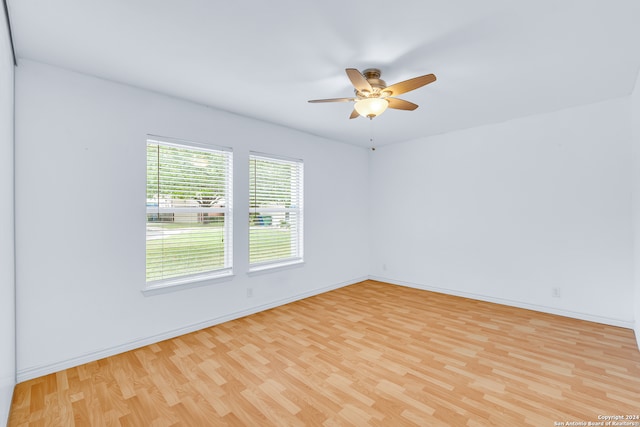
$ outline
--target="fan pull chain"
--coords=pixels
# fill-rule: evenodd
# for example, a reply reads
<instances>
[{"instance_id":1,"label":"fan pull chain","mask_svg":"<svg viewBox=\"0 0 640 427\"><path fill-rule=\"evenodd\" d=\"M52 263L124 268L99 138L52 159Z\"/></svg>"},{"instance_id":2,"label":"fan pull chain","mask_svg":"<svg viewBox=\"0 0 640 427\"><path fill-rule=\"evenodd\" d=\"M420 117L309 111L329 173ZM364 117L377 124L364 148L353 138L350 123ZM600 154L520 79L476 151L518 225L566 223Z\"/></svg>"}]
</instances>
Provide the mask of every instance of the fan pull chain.
<instances>
[{"instance_id":1,"label":"fan pull chain","mask_svg":"<svg viewBox=\"0 0 640 427\"><path fill-rule=\"evenodd\" d=\"M371 117L369 121L370 123L370 146L372 151L375 151L374 136L374 134L373 121Z\"/></svg>"}]
</instances>

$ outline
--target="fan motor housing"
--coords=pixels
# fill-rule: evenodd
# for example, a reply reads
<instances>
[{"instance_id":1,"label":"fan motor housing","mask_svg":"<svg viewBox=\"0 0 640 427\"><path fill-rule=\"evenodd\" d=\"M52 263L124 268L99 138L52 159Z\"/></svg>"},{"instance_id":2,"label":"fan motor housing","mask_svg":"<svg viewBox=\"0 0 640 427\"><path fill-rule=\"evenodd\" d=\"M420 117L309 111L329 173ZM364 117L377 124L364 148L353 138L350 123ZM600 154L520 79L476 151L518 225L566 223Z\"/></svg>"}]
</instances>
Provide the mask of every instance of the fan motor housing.
<instances>
[{"instance_id":1,"label":"fan motor housing","mask_svg":"<svg viewBox=\"0 0 640 427\"><path fill-rule=\"evenodd\" d=\"M381 74L381 70L374 68L368 68L370 69L365 69L362 73L369 83L374 90L372 94L363 93L358 91L357 89L354 91L358 97L369 97L372 95L376 96L378 94L385 88L387 87L386 82L380 78Z\"/></svg>"}]
</instances>

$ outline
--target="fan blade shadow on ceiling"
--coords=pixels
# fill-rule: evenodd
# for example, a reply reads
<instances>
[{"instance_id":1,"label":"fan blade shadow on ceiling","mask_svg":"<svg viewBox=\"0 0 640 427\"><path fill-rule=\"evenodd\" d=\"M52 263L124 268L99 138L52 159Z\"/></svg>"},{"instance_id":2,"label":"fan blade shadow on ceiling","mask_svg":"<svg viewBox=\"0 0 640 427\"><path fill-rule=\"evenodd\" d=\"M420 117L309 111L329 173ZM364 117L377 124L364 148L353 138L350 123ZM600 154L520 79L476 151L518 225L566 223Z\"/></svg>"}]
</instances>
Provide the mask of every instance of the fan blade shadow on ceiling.
<instances>
[{"instance_id":1,"label":"fan blade shadow on ceiling","mask_svg":"<svg viewBox=\"0 0 640 427\"><path fill-rule=\"evenodd\" d=\"M443 34L425 43L415 46L380 64L380 68L385 69L387 78L398 69L408 76L426 69L432 69L437 73L438 65L450 63L454 59L459 57L465 58L472 54L474 49L481 45L493 45L501 41L496 38L502 33L495 28L504 24L498 15L492 15L473 21L464 26Z\"/></svg>"}]
</instances>

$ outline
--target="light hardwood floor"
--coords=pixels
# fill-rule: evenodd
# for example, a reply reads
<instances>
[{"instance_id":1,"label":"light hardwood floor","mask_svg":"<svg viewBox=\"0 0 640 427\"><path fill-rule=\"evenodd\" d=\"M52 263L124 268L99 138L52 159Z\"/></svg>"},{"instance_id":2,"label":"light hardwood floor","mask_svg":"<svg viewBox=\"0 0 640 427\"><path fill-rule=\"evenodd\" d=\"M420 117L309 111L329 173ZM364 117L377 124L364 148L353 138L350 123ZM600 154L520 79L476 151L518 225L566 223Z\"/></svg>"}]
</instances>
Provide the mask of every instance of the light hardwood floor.
<instances>
[{"instance_id":1,"label":"light hardwood floor","mask_svg":"<svg viewBox=\"0 0 640 427\"><path fill-rule=\"evenodd\" d=\"M18 384L15 392L8 426L205 426L232 425L265 426L413 425L426 426L534 425L550 426L568 422L597 422L599 416L640 414L640 355L631 330L370 281L361 283L105 359Z\"/></svg>"}]
</instances>

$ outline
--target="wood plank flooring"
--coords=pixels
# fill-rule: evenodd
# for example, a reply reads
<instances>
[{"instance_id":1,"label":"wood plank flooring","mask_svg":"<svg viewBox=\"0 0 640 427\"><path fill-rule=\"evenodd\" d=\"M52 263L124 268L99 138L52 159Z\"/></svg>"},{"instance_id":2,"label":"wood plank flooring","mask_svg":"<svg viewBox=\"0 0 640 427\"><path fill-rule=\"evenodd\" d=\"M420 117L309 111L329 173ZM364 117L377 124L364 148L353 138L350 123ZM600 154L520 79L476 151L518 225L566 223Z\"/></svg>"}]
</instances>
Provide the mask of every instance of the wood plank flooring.
<instances>
[{"instance_id":1,"label":"wood plank flooring","mask_svg":"<svg viewBox=\"0 0 640 427\"><path fill-rule=\"evenodd\" d=\"M349 426L488 426L552 426L570 422L599 422L598 415L640 415L640 355L631 330L370 281L366 281L281 307L16 385L8 426Z\"/></svg>"}]
</instances>

